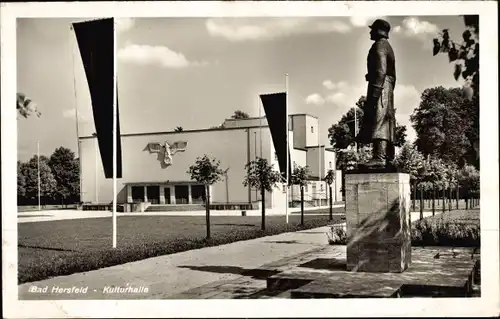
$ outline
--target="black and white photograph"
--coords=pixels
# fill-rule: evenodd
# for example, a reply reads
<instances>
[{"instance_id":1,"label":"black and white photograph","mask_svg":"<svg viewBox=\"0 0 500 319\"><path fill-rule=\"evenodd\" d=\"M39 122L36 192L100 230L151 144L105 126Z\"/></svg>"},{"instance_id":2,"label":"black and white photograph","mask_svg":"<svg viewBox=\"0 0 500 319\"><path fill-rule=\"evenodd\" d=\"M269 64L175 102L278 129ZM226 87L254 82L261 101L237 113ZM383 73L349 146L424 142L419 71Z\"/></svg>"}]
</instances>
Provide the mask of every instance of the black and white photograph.
<instances>
[{"instance_id":1,"label":"black and white photograph","mask_svg":"<svg viewBox=\"0 0 500 319\"><path fill-rule=\"evenodd\" d=\"M393 1L383 6L361 1L345 3L236 3L219 2L164 4L137 3L122 7L81 4L81 11L61 3L61 14L36 11L42 4L8 4L2 12L2 89L2 214L4 289L13 301L7 317L140 316L310 316L450 314L498 315L498 154L497 31L486 26L497 21L497 2L444 2ZM113 306L99 313L96 303ZM9 108L16 94L16 112ZM214 306L197 305L203 300ZM276 307L269 315L265 308Z\"/></svg>"}]
</instances>

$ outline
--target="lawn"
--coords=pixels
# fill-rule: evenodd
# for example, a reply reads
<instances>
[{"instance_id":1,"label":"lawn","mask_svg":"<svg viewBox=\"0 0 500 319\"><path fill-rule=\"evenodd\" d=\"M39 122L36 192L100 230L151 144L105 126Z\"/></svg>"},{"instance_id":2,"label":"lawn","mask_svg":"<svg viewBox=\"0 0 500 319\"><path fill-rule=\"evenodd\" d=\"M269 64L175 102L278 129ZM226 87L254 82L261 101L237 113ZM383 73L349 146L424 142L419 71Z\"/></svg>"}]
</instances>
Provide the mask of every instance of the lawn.
<instances>
[{"instance_id":1,"label":"lawn","mask_svg":"<svg viewBox=\"0 0 500 319\"><path fill-rule=\"evenodd\" d=\"M112 218L94 218L45 222L18 223L18 278L20 283L44 279L54 276L71 274L167 254L265 236L300 229L300 215L289 215L289 225L285 225L285 216L266 216L266 232L260 230L261 216L211 216L212 239L208 242L204 239L206 235L205 216L120 216L117 220L117 249L112 251ZM305 217L305 228L313 228L343 221L343 216L333 216L333 221L328 221L328 214Z\"/></svg>"}]
</instances>

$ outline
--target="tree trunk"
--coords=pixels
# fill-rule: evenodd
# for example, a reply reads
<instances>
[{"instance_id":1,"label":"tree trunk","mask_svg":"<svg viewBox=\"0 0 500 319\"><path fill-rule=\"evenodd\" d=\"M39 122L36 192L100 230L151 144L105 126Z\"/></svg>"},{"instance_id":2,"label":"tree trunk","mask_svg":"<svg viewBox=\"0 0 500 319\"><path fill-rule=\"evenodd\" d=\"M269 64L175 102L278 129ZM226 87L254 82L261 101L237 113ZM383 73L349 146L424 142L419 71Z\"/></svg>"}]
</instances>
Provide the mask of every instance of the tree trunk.
<instances>
[{"instance_id":1,"label":"tree trunk","mask_svg":"<svg viewBox=\"0 0 500 319\"><path fill-rule=\"evenodd\" d=\"M262 204L261 211L261 230L265 231L265 191L262 187L261 192L261 199L262 197L261 206Z\"/></svg>"},{"instance_id":2,"label":"tree trunk","mask_svg":"<svg viewBox=\"0 0 500 319\"><path fill-rule=\"evenodd\" d=\"M450 184L449 192L448 205L449 203L448 208L448 210L451 211L452 203L452 188Z\"/></svg>"},{"instance_id":3,"label":"tree trunk","mask_svg":"<svg viewBox=\"0 0 500 319\"><path fill-rule=\"evenodd\" d=\"M423 201L423 189L421 186L420 191L420 205L419 209L420 213L420 219L422 220L424 218L423 213L424 206Z\"/></svg>"},{"instance_id":4,"label":"tree trunk","mask_svg":"<svg viewBox=\"0 0 500 319\"><path fill-rule=\"evenodd\" d=\"M446 208L445 198L446 196L445 188L443 186L442 195L442 213L444 213Z\"/></svg>"},{"instance_id":5,"label":"tree trunk","mask_svg":"<svg viewBox=\"0 0 500 319\"><path fill-rule=\"evenodd\" d=\"M304 187L302 186L300 186L301 205L301 225L304 225Z\"/></svg>"},{"instance_id":6,"label":"tree trunk","mask_svg":"<svg viewBox=\"0 0 500 319\"><path fill-rule=\"evenodd\" d=\"M436 196L435 185L433 185L432 196L432 216L435 216L435 200Z\"/></svg>"},{"instance_id":7,"label":"tree trunk","mask_svg":"<svg viewBox=\"0 0 500 319\"><path fill-rule=\"evenodd\" d=\"M414 195L413 197L412 208L413 206L412 211L415 211L416 205L417 190L416 189L416 181L413 186L413 193L414 191L413 195Z\"/></svg>"},{"instance_id":8,"label":"tree trunk","mask_svg":"<svg viewBox=\"0 0 500 319\"><path fill-rule=\"evenodd\" d=\"M469 208L469 206L468 195L465 195L465 200L464 198L465 202L466 210L470 209Z\"/></svg>"},{"instance_id":9,"label":"tree trunk","mask_svg":"<svg viewBox=\"0 0 500 319\"><path fill-rule=\"evenodd\" d=\"M456 189L456 208L458 211L459 207L459 185L457 182Z\"/></svg>"},{"instance_id":10,"label":"tree trunk","mask_svg":"<svg viewBox=\"0 0 500 319\"><path fill-rule=\"evenodd\" d=\"M333 218L333 205L332 192L332 188L330 185L329 190L329 195L330 193L329 198L329 220L332 220Z\"/></svg>"},{"instance_id":11,"label":"tree trunk","mask_svg":"<svg viewBox=\"0 0 500 319\"><path fill-rule=\"evenodd\" d=\"M207 239L210 239L211 236L210 231L210 189L208 185L206 185L206 199L205 203L206 209L206 223Z\"/></svg>"}]
</instances>

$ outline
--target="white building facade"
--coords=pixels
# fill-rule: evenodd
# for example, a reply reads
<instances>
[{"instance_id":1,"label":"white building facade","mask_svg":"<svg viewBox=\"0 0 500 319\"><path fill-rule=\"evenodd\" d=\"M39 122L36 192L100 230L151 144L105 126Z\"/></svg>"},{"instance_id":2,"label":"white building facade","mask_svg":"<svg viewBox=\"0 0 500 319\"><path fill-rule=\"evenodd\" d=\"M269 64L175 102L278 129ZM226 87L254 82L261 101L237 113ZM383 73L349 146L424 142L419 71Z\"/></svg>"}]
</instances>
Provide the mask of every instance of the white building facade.
<instances>
[{"instance_id":1,"label":"white building facade","mask_svg":"<svg viewBox=\"0 0 500 319\"><path fill-rule=\"evenodd\" d=\"M243 181L246 174L245 165L258 157L266 158L278 171L278 164L267 120L263 118L229 119L224 122L223 128L211 129L189 130L178 132L162 132L122 134L121 138L122 150L122 178L117 180L118 195L117 203L124 206L126 210L134 210L134 205L145 202L151 210L194 209L196 205L201 206L205 200L204 186L192 181L188 172L190 166L194 164L197 158L207 155L220 161L220 168L226 172L222 180L210 187L210 200L213 207L223 209L258 209L261 200L259 191L243 185ZM290 115L290 133L289 137L292 165L308 166L311 172L311 180L305 191L304 199L310 205L326 205L328 196L327 186L323 180L329 169L335 170L335 151L318 144L318 118L304 114ZM79 137L80 146L82 183L81 196L83 202L89 204L110 204L113 199L112 179L105 179L96 136ZM285 194L280 184L274 191L266 194L266 208L285 209ZM333 185L333 201L341 201L341 178L340 171L336 171L336 180ZM300 199L300 193L297 187L291 187L289 201L291 205Z\"/></svg>"}]
</instances>

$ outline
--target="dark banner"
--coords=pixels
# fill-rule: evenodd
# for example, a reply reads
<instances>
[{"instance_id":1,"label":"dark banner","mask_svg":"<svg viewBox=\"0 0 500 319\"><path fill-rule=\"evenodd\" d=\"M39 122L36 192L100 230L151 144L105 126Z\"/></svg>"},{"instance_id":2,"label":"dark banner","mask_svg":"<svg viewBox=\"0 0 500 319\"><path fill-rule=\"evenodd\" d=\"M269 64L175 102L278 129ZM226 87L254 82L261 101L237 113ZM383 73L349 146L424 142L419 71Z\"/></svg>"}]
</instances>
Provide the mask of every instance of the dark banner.
<instances>
[{"instance_id":1,"label":"dark banner","mask_svg":"<svg viewBox=\"0 0 500 319\"><path fill-rule=\"evenodd\" d=\"M113 78L115 74L114 69L114 22L113 18L106 18L97 20L75 23L73 25L89 88L97 137L105 175L106 178L113 178L113 90L114 82ZM120 130L119 117L117 114L117 160L116 164L117 174L117 178L122 178L122 164Z\"/></svg>"},{"instance_id":2,"label":"dark banner","mask_svg":"<svg viewBox=\"0 0 500 319\"><path fill-rule=\"evenodd\" d=\"M288 153L289 167L288 174L291 175L291 170L290 151L286 144L287 137L286 118L286 94L284 91L283 93L279 93L260 95L270 130L279 165L280 171L285 178L286 176L287 153Z\"/></svg>"}]
</instances>

